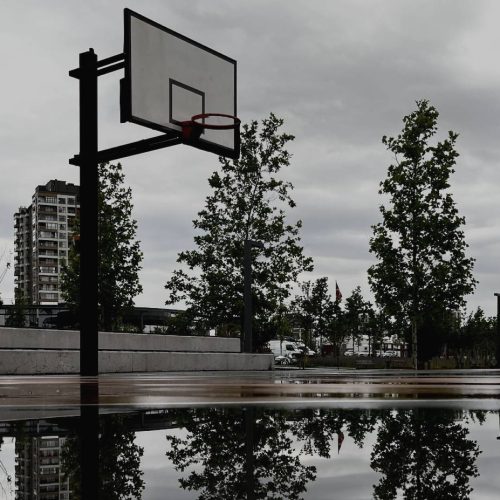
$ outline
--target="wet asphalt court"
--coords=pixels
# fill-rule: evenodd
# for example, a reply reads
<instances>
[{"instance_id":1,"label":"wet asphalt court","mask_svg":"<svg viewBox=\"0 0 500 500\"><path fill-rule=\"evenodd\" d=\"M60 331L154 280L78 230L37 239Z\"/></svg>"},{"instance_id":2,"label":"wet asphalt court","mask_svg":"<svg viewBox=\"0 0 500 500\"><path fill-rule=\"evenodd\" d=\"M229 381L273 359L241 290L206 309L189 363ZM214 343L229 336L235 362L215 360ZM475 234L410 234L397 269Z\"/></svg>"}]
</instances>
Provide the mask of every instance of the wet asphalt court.
<instances>
[{"instance_id":1,"label":"wet asphalt court","mask_svg":"<svg viewBox=\"0 0 500 500\"><path fill-rule=\"evenodd\" d=\"M500 370L470 370L422 371L400 370L291 369L268 372L216 372L137 374L103 374L98 377L62 376L0 376L0 421L23 417L75 414L79 413L81 406L98 405L102 411L113 411L154 408L235 405L249 405L359 408L364 407L442 407L500 409Z\"/></svg>"}]
</instances>

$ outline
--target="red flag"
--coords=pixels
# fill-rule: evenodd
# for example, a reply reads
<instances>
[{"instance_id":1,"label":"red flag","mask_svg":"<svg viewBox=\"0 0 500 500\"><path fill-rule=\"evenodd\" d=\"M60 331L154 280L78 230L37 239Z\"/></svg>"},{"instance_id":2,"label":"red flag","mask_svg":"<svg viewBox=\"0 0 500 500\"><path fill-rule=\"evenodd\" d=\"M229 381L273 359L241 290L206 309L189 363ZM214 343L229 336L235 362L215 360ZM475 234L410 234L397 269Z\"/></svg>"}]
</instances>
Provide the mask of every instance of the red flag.
<instances>
[{"instance_id":1,"label":"red flag","mask_svg":"<svg viewBox=\"0 0 500 500\"><path fill-rule=\"evenodd\" d=\"M344 439L344 435L341 431L337 433L338 439L338 454L339 454L341 447L342 444Z\"/></svg>"},{"instance_id":2,"label":"red flag","mask_svg":"<svg viewBox=\"0 0 500 500\"><path fill-rule=\"evenodd\" d=\"M342 299L342 295L339 287L336 281L336 301L340 301Z\"/></svg>"}]
</instances>

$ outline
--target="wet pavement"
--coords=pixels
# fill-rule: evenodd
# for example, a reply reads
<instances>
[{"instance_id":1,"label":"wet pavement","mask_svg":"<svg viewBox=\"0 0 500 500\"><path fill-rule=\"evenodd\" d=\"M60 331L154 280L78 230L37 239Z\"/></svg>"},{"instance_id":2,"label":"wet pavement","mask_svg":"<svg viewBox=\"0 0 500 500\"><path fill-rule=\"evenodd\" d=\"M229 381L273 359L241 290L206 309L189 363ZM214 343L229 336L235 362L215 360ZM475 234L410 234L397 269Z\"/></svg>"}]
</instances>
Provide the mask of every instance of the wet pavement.
<instances>
[{"instance_id":1,"label":"wet pavement","mask_svg":"<svg viewBox=\"0 0 500 500\"><path fill-rule=\"evenodd\" d=\"M98 405L102 408L110 407L137 408L162 407L260 404L271 405L324 405L357 406L361 404L383 406L432 404L437 401L461 401L460 406L471 400L479 401L490 409L500 408L500 370L423 371L308 369L304 370L277 370L273 372L218 372L135 374L105 374L98 377L60 376L0 376L0 418L7 418L10 413L33 409L69 412L83 405Z\"/></svg>"},{"instance_id":2,"label":"wet pavement","mask_svg":"<svg viewBox=\"0 0 500 500\"><path fill-rule=\"evenodd\" d=\"M0 488L6 498L16 498L40 479L40 498L45 490L62 498L118 498L136 498L144 500L218 498L224 499L273 498L315 500L337 498L356 500L374 498L445 498L496 499L500 483L497 467L500 457L500 370L408 371L382 370L290 369L271 372L215 372L139 374L108 374L93 378L74 376L0 376L0 464ZM51 478L27 466L35 462L52 469Z\"/></svg>"}]
</instances>

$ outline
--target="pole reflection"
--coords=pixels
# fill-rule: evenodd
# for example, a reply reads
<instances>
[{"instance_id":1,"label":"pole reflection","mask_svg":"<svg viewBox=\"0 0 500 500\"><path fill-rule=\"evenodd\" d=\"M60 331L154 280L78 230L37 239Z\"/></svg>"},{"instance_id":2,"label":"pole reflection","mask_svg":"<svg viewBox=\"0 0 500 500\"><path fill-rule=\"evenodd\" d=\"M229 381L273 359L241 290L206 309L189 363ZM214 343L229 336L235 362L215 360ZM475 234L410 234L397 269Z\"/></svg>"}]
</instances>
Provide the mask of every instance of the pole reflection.
<instances>
[{"instance_id":1,"label":"pole reflection","mask_svg":"<svg viewBox=\"0 0 500 500\"><path fill-rule=\"evenodd\" d=\"M368 458L371 469L378 475L364 495L379 499L468 499L472 494L471 480L479 475L477 460L480 450L477 442L470 437L470 427L482 425L489 412L491 438L496 442L498 412L445 410L441 409L384 410L300 409L277 409L254 406L244 408L234 407L151 410L99 415L97 404L82 404L80 417L2 423L2 437L15 436L15 469L16 498L97 499L141 499L147 490L143 472L143 447L137 444L136 433L150 431L163 432L167 442L155 440L155 450L164 456L165 465L177 479L179 488L200 500L223 499L294 499L310 498L313 483L328 479L331 489L355 453ZM327 478L317 467L322 460L328 464ZM97 394L88 386L84 401L88 402Z\"/></svg>"}]
</instances>

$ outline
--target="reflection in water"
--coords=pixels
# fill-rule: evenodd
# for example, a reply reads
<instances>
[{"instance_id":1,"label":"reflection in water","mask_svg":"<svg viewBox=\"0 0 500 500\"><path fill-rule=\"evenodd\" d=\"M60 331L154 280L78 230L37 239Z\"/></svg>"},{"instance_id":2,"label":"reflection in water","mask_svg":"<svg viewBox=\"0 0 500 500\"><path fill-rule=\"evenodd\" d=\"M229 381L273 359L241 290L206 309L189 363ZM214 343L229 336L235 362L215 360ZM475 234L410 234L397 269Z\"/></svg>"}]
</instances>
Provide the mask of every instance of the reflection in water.
<instances>
[{"instance_id":1,"label":"reflection in water","mask_svg":"<svg viewBox=\"0 0 500 500\"><path fill-rule=\"evenodd\" d=\"M44 499L54 498L59 499L68 499L70 494L69 481L61 476L61 451L65 445L65 438L57 436L18 436L15 443L16 465L15 473L16 479L16 498L23 499L39 498Z\"/></svg>"},{"instance_id":2,"label":"reflection in water","mask_svg":"<svg viewBox=\"0 0 500 500\"><path fill-rule=\"evenodd\" d=\"M89 432L98 433L98 467L88 467L81 477L93 470L94 478L87 477L99 491L99 497L112 500L149 498L141 467L144 449L136 443L136 431L159 430L166 439L158 443L164 467L172 467L181 489L192 499L291 499L310 498L313 482L323 480L317 468L319 458L328 460L330 487L335 487L335 470L345 449L344 438L362 449L368 442L371 468L376 474L372 492L366 491L364 498L391 499L467 499L473 491L469 481L478 475L479 445L469 437L469 427L484 422L485 412L458 412L454 410L432 409L394 410L278 409L260 407L236 408L172 409L124 413L117 415L86 415L81 423L72 418L2 423L2 437L15 436L15 461L16 499L56 499L93 498L80 483L80 469L88 465L80 456L83 439L91 439ZM83 448L89 450L88 443L83 442Z\"/></svg>"},{"instance_id":3,"label":"reflection in water","mask_svg":"<svg viewBox=\"0 0 500 500\"><path fill-rule=\"evenodd\" d=\"M63 468L64 476L70 478L71 494L71 499L88 498L96 498L98 492L99 498L112 500L131 499L141 499L144 488L143 474L140 468L140 462L144 449L135 444L135 433L128 428L126 418L119 415L110 415L102 419L99 428L98 451L98 467L92 468L93 457L81 452L80 446L88 453L89 448L84 439L93 439L91 432L93 425L92 414L86 417L91 420L91 425L87 426L83 423L84 430L80 434L80 440L76 437L67 440L63 453ZM98 477L91 478L88 471L94 471Z\"/></svg>"},{"instance_id":4,"label":"reflection in water","mask_svg":"<svg viewBox=\"0 0 500 500\"><path fill-rule=\"evenodd\" d=\"M458 418L462 416L452 411L445 412L421 409L410 411L401 411L388 414L382 418L377 435L377 440L371 455L371 467L384 475L374 489L374 498L387 499L396 498L398 490L402 490L404 499L427 499L431 500L458 499L467 499L472 490L469 485L470 478L478 476L476 459L480 452L476 443L468 438L469 431Z\"/></svg>"},{"instance_id":5,"label":"reflection in water","mask_svg":"<svg viewBox=\"0 0 500 500\"><path fill-rule=\"evenodd\" d=\"M177 416L179 424L190 433L185 439L173 436L167 436L170 446L167 455L176 469L182 471L191 466L199 466L185 477L178 480L183 488L199 492L199 497L204 499L277 498L298 499L305 490L307 482L315 479L315 468L301 463L301 454L294 448L291 431L293 422L288 412L264 410L259 408L237 409L206 409L180 410Z\"/></svg>"},{"instance_id":6,"label":"reflection in water","mask_svg":"<svg viewBox=\"0 0 500 500\"><path fill-rule=\"evenodd\" d=\"M377 429L377 440L371 455L371 467L384 475L374 487L373 498L394 499L401 491L404 499L466 499L471 491L469 480L477 475L476 459L479 453L478 444L467 438L469 432L460 420L463 416L454 411L432 410L392 411L353 411L315 409L288 411L253 408L252 413L252 433L248 433L248 419L250 410L229 409L215 410L199 409L179 411L178 422L189 432L186 438L167 436L171 449L166 453L176 469L181 472L196 464L198 468L179 480L182 488L197 491L202 500L221 498L228 499L271 498L298 499L307 489L307 483L316 479L316 467L303 465L303 456L315 454L330 459L333 441L337 438L339 452L343 430L362 448L365 435ZM247 451L249 435L253 452L249 458Z\"/></svg>"}]
</instances>

